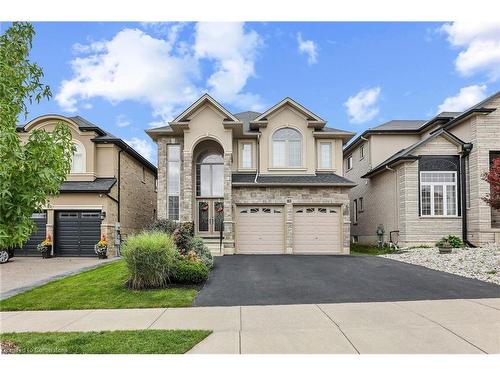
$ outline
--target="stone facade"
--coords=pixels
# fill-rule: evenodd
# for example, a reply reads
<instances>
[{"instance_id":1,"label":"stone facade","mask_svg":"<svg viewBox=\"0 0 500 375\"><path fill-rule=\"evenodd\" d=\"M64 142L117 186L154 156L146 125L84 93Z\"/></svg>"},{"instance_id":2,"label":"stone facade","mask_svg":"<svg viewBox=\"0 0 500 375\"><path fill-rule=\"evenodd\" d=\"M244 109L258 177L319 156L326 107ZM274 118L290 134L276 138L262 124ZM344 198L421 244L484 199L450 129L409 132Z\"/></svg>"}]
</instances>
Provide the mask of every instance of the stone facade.
<instances>
[{"instance_id":1,"label":"stone facade","mask_svg":"<svg viewBox=\"0 0 500 375\"><path fill-rule=\"evenodd\" d=\"M306 204L313 205L331 205L340 206L342 212L341 216L343 252L349 254L350 240L350 227L348 189L337 187L233 187L232 194L232 213L237 205L257 204L275 204L284 205L286 214L285 221L285 240L286 252L289 254L293 253L293 206Z\"/></svg>"}]
</instances>

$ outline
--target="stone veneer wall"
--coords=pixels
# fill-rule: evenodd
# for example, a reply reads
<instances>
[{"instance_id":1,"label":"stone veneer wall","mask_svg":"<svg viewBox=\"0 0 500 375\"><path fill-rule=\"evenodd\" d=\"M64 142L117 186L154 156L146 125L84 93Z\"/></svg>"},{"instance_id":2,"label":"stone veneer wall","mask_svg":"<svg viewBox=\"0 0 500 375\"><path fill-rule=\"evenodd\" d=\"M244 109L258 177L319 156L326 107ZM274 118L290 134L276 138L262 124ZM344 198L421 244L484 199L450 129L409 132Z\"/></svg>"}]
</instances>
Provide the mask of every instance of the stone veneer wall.
<instances>
[{"instance_id":1,"label":"stone veneer wall","mask_svg":"<svg viewBox=\"0 0 500 375\"><path fill-rule=\"evenodd\" d=\"M234 205L249 204L284 204L286 213L285 222L286 242L285 240L286 250L289 254L293 252L293 204L300 204L323 205L341 205L342 211L343 253L349 253L350 243L350 226L348 189L339 187L253 187L233 187L232 192L232 200L233 204L232 211L235 209Z\"/></svg>"}]
</instances>

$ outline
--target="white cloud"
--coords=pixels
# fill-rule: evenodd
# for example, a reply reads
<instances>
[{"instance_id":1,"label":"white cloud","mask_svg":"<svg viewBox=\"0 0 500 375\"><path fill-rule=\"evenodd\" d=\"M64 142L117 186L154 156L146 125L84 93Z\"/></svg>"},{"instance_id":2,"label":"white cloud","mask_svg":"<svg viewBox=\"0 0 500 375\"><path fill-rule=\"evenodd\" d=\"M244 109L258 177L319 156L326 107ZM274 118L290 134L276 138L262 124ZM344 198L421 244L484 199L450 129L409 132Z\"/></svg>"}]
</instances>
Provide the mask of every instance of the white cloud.
<instances>
[{"instance_id":1,"label":"white cloud","mask_svg":"<svg viewBox=\"0 0 500 375\"><path fill-rule=\"evenodd\" d=\"M310 40L304 40L302 37L301 33L298 33L297 36L298 49L301 54L303 54L307 55L307 61L309 65L311 65L317 63L318 52L317 49L317 45L314 41Z\"/></svg>"},{"instance_id":2,"label":"white cloud","mask_svg":"<svg viewBox=\"0 0 500 375\"><path fill-rule=\"evenodd\" d=\"M134 137L130 139L124 141L133 148L140 154L148 160L151 161L153 160L153 145L148 141L144 139L141 139L137 137Z\"/></svg>"},{"instance_id":3,"label":"white cloud","mask_svg":"<svg viewBox=\"0 0 500 375\"><path fill-rule=\"evenodd\" d=\"M227 23L201 22L196 25L194 51L196 57L215 61L214 71L207 80L209 90L214 97L224 102L233 104L243 108L257 110L262 108L259 96L254 94L242 92L249 78L255 76L255 61L258 49L263 44L259 34L252 30L246 31L243 23Z\"/></svg>"},{"instance_id":4,"label":"white cloud","mask_svg":"<svg viewBox=\"0 0 500 375\"><path fill-rule=\"evenodd\" d=\"M479 72L485 72L492 81L500 80L500 21L490 22L481 20L476 22L455 22L446 24L441 27L441 31L445 32L448 36L448 40L452 46L462 48L455 61L455 66L457 71L464 76L470 76Z\"/></svg>"},{"instance_id":5,"label":"white cloud","mask_svg":"<svg viewBox=\"0 0 500 375\"><path fill-rule=\"evenodd\" d=\"M347 108L347 112L349 116L349 121L352 123L363 123L372 120L379 112L379 108L377 104L381 91L381 87L374 87L374 88L363 90L359 92L355 95L348 98L348 100L343 104Z\"/></svg>"},{"instance_id":6,"label":"white cloud","mask_svg":"<svg viewBox=\"0 0 500 375\"><path fill-rule=\"evenodd\" d=\"M473 85L461 88L459 92L454 96L449 97L444 100L443 103L438 106L438 113L445 111L459 112L464 110L476 104L482 100L487 96L486 92L487 86L485 85Z\"/></svg>"},{"instance_id":7,"label":"white cloud","mask_svg":"<svg viewBox=\"0 0 500 375\"><path fill-rule=\"evenodd\" d=\"M201 23L196 25L194 45L184 40L178 40L180 32L186 25L178 23L151 25L162 30L165 36L153 37L140 29L123 29L110 39L92 42L87 45L75 44L73 49L76 56L71 62L73 77L62 82L56 100L62 109L69 112L76 112L81 104L92 98L100 97L114 104L129 100L147 103L152 107L154 116L166 120L171 120L183 107L192 102L204 91L209 90L217 99L244 109L256 109L261 107L259 96L243 91L249 78L255 75L255 64L256 51L261 44L261 39L255 31L245 31L243 23ZM203 58L214 63L214 71L204 83L202 80L200 62Z\"/></svg>"},{"instance_id":8,"label":"white cloud","mask_svg":"<svg viewBox=\"0 0 500 375\"><path fill-rule=\"evenodd\" d=\"M116 119L116 125L120 128L128 127L131 123L129 119L124 115L118 115Z\"/></svg>"}]
</instances>

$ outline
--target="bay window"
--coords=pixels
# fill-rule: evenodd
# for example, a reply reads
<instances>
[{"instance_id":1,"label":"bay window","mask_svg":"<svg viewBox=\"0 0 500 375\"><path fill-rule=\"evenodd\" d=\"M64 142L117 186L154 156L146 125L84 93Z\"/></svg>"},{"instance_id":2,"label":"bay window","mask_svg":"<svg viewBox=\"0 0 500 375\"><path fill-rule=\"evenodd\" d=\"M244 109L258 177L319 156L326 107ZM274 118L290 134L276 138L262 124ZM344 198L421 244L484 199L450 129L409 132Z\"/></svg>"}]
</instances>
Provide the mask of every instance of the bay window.
<instances>
[{"instance_id":1,"label":"bay window","mask_svg":"<svg viewBox=\"0 0 500 375\"><path fill-rule=\"evenodd\" d=\"M421 216L457 216L457 173L453 171L427 171L425 172L420 172L420 192Z\"/></svg>"},{"instance_id":2,"label":"bay window","mask_svg":"<svg viewBox=\"0 0 500 375\"><path fill-rule=\"evenodd\" d=\"M282 128L275 132L272 137L272 161L273 167L282 168L297 168L302 167L302 136L297 130L290 128Z\"/></svg>"},{"instance_id":3,"label":"bay window","mask_svg":"<svg viewBox=\"0 0 500 375\"><path fill-rule=\"evenodd\" d=\"M180 185L180 145L167 145L167 214L169 219L174 220L179 220L179 207Z\"/></svg>"}]
</instances>

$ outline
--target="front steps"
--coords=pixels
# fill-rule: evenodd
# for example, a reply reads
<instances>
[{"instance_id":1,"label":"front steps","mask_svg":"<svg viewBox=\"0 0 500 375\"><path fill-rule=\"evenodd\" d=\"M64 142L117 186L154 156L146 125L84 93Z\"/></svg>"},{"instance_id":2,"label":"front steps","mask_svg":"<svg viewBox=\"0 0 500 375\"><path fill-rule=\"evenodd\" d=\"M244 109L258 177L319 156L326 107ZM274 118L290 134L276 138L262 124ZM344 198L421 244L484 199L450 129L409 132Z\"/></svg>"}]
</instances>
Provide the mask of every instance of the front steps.
<instances>
[{"instance_id":1,"label":"front steps","mask_svg":"<svg viewBox=\"0 0 500 375\"><path fill-rule=\"evenodd\" d=\"M223 246L221 251L220 240L219 238L207 237L202 237L204 244L208 247L210 251L213 256L218 256L223 255Z\"/></svg>"}]
</instances>

